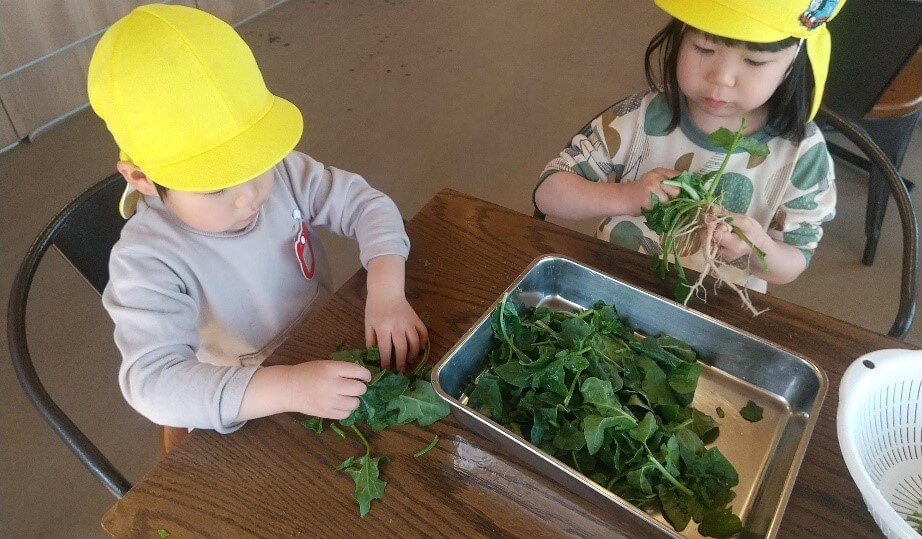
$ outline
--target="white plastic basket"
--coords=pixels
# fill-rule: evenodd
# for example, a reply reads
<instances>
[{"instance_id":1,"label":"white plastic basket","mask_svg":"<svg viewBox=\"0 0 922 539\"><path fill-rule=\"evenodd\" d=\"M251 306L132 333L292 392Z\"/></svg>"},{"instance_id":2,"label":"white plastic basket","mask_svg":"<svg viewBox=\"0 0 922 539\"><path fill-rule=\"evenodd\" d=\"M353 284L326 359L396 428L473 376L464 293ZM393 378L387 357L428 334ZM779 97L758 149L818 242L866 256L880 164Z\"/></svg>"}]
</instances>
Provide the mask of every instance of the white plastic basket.
<instances>
[{"instance_id":1,"label":"white plastic basket","mask_svg":"<svg viewBox=\"0 0 922 539\"><path fill-rule=\"evenodd\" d=\"M851 476L857 485L870 512L885 535L890 538L916 539L920 537L904 518L915 511L922 511L919 502L922 498L922 351L898 350L878 350L858 358L847 369L840 383L837 417L837 430L840 447Z\"/></svg>"}]
</instances>

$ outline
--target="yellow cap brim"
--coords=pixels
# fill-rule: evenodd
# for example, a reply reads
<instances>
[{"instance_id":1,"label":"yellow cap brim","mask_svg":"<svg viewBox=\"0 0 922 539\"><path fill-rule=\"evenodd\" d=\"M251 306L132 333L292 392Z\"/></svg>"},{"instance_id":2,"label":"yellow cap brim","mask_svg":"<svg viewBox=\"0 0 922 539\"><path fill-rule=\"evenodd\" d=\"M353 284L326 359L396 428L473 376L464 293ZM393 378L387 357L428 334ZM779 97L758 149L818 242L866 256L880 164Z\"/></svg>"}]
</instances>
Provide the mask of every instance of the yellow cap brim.
<instances>
[{"instance_id":1,"label":"yellow cap brim","mask_svg":"<svg viewBox=\"0 0 922 539\"><path fill-rule=\"evenodd\" d=\"M270 169L292 151L302 136L303 128L303 119L298 108L285 99L274 96L271 103L264 115L247 129L216 147L190 158L166 165L155 165L135 161L136 165L153 181L167 188L189 191L209 191L231 187L250 180Z\"/></svg>"},{"instance_id":2,"label":"yellow cap brim","mask_svg":"<svg viewBox=\"0 0 922 539\"><path fill-rule=\"evenodd\" d=\"M170 165L162 166L134 162L151 180L167 188L188 191L211 191L234 186L253 179L274 166L293 150L303 134L303 118L298 108L285 99L274 96L272 103L261 119L232 139L199 155ZM141 195L128 185L119 202L119 213L126 219L133 215ZM121 152L121 158L128 161L128 156Z\"/></svg>"},{"instance_id":3,"label":"yellow cap brim","mask_svg":"<svg viewBox=\"0 0 922 539\"><path fill-rule=\"evenodd\" d=\"M736 40L764 43L769 43L782 40L792 36L771 28L751 17L729 6L713 2L713 0L655 0L656 5L675 18L701 31Z\"/></svg>"}]
</instances>

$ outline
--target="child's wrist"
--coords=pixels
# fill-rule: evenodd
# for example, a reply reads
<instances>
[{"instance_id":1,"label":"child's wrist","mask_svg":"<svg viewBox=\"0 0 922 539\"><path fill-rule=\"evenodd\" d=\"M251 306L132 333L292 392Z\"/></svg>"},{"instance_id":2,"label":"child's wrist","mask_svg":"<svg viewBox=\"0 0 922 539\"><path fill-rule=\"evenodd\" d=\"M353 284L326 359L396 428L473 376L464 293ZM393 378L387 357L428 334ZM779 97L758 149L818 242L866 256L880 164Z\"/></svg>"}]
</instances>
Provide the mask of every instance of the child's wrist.
<instances>
[{"instance_id":1,"label":"child's wrist","mask_svg":"<svg viewBox=\"0 0 922 539\"><path fill-rule=\"evenodd\" d=\"M630 182L626 183L612 183L612 196L605 198L608 205L607 211L608 215L617 216L628 215L637 216L641 215L641 209L647 201L644 197L649 196L644 189L638 188L643 185L638 182Z\"/></svg>"},{"instance_id":2,"label":"child's wrist","mask_svg":"<svg viewBox=\"0 0 922 539\"><path fill-rule=\"evenodd\" d=\"M405 259L397 255L384 255L370 259L368 265L367 287L369 296L400 297L405 297Z\"/></svg>"}]
</instances>

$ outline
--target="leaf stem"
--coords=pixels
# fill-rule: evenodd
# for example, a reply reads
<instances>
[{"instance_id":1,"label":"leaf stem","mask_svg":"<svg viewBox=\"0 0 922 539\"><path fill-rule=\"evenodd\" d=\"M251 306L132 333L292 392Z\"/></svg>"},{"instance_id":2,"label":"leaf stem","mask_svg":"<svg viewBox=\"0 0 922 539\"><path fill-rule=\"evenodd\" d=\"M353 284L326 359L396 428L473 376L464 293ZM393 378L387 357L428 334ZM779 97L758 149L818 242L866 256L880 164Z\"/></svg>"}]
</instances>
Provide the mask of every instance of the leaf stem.
<instances>
[{"instance_id":1,"label":"leaf stem","mask_svg":"<svg viewBox=\"0 0 922 539\"><path fill-rule=\"evenodd\" d=\"M716 174L711 184L708 189L708 196L712 197L727 165L734 149L738 145L739 141L742 137L745 126L745 117L741 122L740 128L734 133L734 137Z\"/></svg>"},{"instance_id":2,"label":"leaf stem","mask_svg":"<svg viewBox=\"0 0 922 539\"><path fill-rule=\"evenodd\" d=\"M685 494L689 496L694 496L693 492L683 485L668 472L653 455L648 448L644 445L648 453L648 460L662 473L664 477L678 489Z\"/></svg>"},{"instance_id":3,"label":"leaf stem","mask_svg":"<svg viewBox=\"0 0 922 539\"><path fill-rule=\"evenodd\" d=\"M550 327L547 323L542 320L538 320L533 324L541 328L549 333L555 337L558 333Z\"/></svg>"},{"instance_id":4,"label":"leaf stem","mask_svg":"<svg viewBox=\"0 0 922 539\"><path fill-rule=\"evenodd\" d=\"M331 430L332 430L339 436L344 439L346 437L346 433L339 428L335 423L331 422L329 426Z\"/></svg>"},{"instance_id":5,"label":"leaf stem","mask_svg":"<svg viewBox=\"0 0 922 539\"><path fill-rule=\"evenodd\" d=\"M370 445L365 437L357 427L353 424L351 426L352 430L356 433L365 447L366 451L365 456L367 461L371 454L371 450Z\"/></svg>"},{"instance_id":6,"label":"leaf stem","mask_svg":"<svg viewBox=\"0 0 922 539\"><path fill-rule=\"evenodd\" d=\"M439 436L436 434L432 441L424 448L420 450L413 454L414 458L418 458L425 454L434 448L438 444L439 440Z\"/></svg>"},{"instance_id":7,"label":"leaf stem","mask_svg":"<svg viewBox=\"0 0 922 539\"><path fill-rule=\"evenodd\" d=\"M419 377L424 370L428 362L430 354L431 348L431 340L427 340L426 347L422 358L417 364L414 368L411 374L412 377Z\"/></svg>"},{"instance_id":8,"label":"leaf stem","mask_svg":"<svg viewBox=\"0 0 922 539\"><path fill-rule=\"evenodd\" d=\"M521 350L516 347L511 338L507 333L504 321L506 312L505 307L507 303L508 293L505 293L501 302L500 309L500 326L503 333L503 337L510 346L512 350L518 354L522 358L528 358Z\"/></svg>"},{"instance_id":9,"label":"leaf stem","mask_svg":"<svg viewBox=\"0 0 922 539\"><path fill-rule=\"evenodd\" d=\"M691 186L686 183L672 180L664 180L662 184L681 188L684 191L695 201L701 201L701 196Z\"/></svg>"}]
</instances>

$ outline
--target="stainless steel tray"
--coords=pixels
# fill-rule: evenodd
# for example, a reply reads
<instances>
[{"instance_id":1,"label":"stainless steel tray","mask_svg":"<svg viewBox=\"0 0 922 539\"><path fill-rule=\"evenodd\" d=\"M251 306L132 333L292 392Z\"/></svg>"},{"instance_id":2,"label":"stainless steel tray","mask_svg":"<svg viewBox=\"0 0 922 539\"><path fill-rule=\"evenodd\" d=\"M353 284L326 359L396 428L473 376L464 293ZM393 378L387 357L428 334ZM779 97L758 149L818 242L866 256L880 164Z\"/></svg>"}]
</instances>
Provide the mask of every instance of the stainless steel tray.
<instances>
[{"instance_id":1,"label":"stainless steel tray","mask_svg":"<svg viewBox=\"0 0 922 539\"><path fill-rule=\"evenodd\" d=\"M674 302L642 290L561 256L538 257L507 289L510 299L521 310L529 306L545 306L552 309L586 308L599 300L614 304L622 319L641 334L655 336L665 333L687 342L698 354L702 370L693 406L713 416L721 428L715 444L736 468L740 477L732 509L742 519L745 537L773 537L777 531L829 383L824 372L809 361L760 338L744 332ZM624 523L633 529L655 529L675 537L700 537L693 522L679 535L661 515L645 513L468 406L464 388L481 372L492 342L489 316L496 304L490 308L432 370L432 382L438 394L447 401L461 424L497 443L504 451L597 505L623 515ZM763 419L755 424L744 420L738 412L750 399L764 409ZM727 413L721 420L714 412L718 405Z\"/></svg>"}]
</instances>

